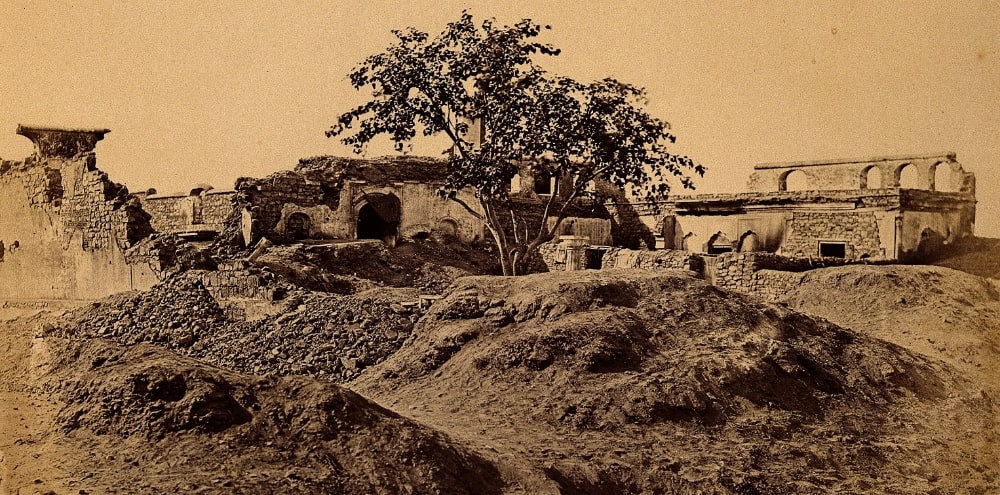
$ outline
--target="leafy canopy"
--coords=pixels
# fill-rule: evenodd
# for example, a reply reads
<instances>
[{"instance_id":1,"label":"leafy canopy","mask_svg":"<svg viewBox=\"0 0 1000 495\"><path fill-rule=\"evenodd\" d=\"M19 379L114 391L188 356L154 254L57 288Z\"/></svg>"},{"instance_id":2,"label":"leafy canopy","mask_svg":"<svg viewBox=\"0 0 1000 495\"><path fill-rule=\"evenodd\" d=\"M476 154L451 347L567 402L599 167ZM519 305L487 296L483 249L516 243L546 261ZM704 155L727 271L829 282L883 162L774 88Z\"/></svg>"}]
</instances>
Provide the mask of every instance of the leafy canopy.
<instances>
[{"instance_id":1,"label":"leafy canopy","mask_svg":"<svg viewBox=\"0 0 1000 495\"><path fill-rule=\"evenodd\" d=\"M503 254L517 256L552 238L571 201L595 194L588 185L594 180L606 181L620 191L628 187L639 199L654 202L664 199L670 188L667 178L673 175L684 187L693 188L689 172L704 173L705 169L687 157L670 153L666 148L676 140L667 123L647 114L645 90L610 78L588 84L548 73L535 63L535 56L557 56L560 50L535 40L546 27L525 19L510 26L499 26L490 18L477 25L467 11L435 38L414 28L392 31L399 41L382 52L368 57L348 75L356 89L371 88L371 100L341 115L326 135L339 136L359 154L375 137L387 134L400 150L419 133L425 136L445 134L452 144L444 195L457 201L457 190L474 188L480 209L462 203L471 213L485 220ZM525 163L555 179L562 189L548 198L545 216L556 216L556 226L526 227L520 236L519 218L510 200L510 183ZM513 223L514 239L504 240Z\"/></svg>"}]
</instances>

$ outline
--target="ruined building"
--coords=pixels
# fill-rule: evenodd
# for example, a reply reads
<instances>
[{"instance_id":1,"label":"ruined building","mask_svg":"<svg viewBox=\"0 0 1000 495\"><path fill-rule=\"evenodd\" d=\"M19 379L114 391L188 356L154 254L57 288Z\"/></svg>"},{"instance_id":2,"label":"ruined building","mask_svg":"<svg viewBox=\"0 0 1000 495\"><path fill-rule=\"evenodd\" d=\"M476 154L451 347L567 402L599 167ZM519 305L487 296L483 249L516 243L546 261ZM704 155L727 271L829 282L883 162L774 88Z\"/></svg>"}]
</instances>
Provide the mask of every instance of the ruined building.
<instances>
[{"instance_id":1,"label":"ruined building","mask_svg":"<svg viewBox=\"0 0 1000 495\"><path fill-rule=\"evenodd\" d=\"M18 126L17 133L30 139L35 145L34 153L23 161L0 161L0 247L0 299L90 299L119 291L149 287L157 281L159 253L154 250L143 250L137 245L153 232L149 222L150 217L128 193L126 188L109 180L106 174L96 168L93 148L109 131L105 129L80 130L56 129Z\"/></svg>"},{"instance_id":2,"label":"ruined building","mask_svg":"<svg viewBox=\"0 0 1000 495\"><path fill-rule=\"evenodd\" d=\"M0 193L3 199L0 229L0 299L91 299L124 290L145 288L192 259L184 257L194 251L177 239L206 240L217 238L238 250L253 246L264 237L280 242L380 239L391 245L399 238L419 239L436 231L469 243L488 239L483 222L460 205L438 196L447 172L444 160L403 156L370 160L330 157L303 158L295 168L260 179L240 178L233 189L218 190L203 184L181 194L160 194L152 190L133 194L98 169L93 148L109 131L105 129L58 129L20 126L17 132L34 142L35 152L23 161L0 160ZM708 277L725 276L732 264L726 253L752 255L739 286L755 287L757 270L788 265L793 259L828 259L914 262L930 257L950 244L974 233L975 179L949 154L757 165L745 193L679 196L656 208L620 201L580 201L560 230L581 260L550 246L550 257L568 267L631 266L685 267L704 266ZM526 167L515 179L511 196L525 214L543 215L545 198L561 190L554 180ZM665 248L660 256L641 258L610 246ZM479 208L472 190L458 194L471 208Z\"/></svg>"},{"instance_id":3,"label":"ruined building","mask_svg":"<svg viewBox=\"0 0 1000 495\"><path fill-rule=\"evenodd\" d=\"M934 255L945 245L973 234L975 218L975 182L973 174L965 172L952 153L935 155L882 157L863 159L759 164L749 179L746 193L673 197L663 217L656 220L666 248L710 254L733 252L766 252L792 257L918 261Z\"/></svg>"}]
</instances>

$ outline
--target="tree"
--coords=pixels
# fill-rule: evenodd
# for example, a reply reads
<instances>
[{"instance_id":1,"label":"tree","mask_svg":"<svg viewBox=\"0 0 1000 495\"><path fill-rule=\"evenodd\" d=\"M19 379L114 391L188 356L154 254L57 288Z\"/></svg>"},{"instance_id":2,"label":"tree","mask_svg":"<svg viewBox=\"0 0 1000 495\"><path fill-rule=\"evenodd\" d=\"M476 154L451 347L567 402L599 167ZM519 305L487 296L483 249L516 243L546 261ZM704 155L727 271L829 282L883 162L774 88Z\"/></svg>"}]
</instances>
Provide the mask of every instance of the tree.
<instances>
[{"instance_id":1,"label":"tree","mask_svg":"<svg viewBox=\"0 0 1000 495\"><path fill-rule=\"evenodd\" d=\"M619 192L629 188L639 200L654 203L664 200L671 187L666 179L673 175L685 188L692 188L691 171L703 175L705 168L686 157L669 153L667 146L675 141L668 124L647 114L644 90L611 78L586 84L546 72L533 61L537 55L556 56L560 50L535 40L545 28L525 18L512 26L499 26L490 18L477 25L467 11L435 38L413 28L392 32L399 41L381 53L369 56L348 75L355 89L371 88L371 100L341 115L326 136L339 136L359 154L376 137L387 134L399 151L420 132L423 136L446 135L451 144L446 183L439 193L456 202L485 223L498 248L504 275L524 274L527 255L554 237L573 203L595 194L587 186L596 180L612 184ZM530 225L511 198L510 183L525 164L551 177L560 188L546 198L540 225ZM459 199L457 191L473 187L480 209ZM556 218L551 226L545 219L549 217Z\"/></svg>"}]
</instances>

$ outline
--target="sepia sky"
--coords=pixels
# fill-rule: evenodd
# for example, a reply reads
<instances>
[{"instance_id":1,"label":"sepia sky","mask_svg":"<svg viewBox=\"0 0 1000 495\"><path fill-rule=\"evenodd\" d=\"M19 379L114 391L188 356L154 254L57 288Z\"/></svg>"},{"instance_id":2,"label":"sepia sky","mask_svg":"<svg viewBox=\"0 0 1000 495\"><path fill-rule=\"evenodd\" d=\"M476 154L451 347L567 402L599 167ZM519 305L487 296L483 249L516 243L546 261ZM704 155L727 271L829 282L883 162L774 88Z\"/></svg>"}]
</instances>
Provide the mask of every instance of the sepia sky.
<instances>
[{"instance_id":1,"label":"sepia sky","mask_svg":"<svg viewBox=\"0 0 1000 495\"><path fill-rule=\"evenodd\" d=\"M302 2L48 2L0 1L0 158L21 159L32 151L30 141L14 134L17 124L109 128L113 131L97 146L98 166L133 190L182 191L202 182L229 189L237 176L261 176L294 166L299 158L323 154L347 155L351 151L323 135L338 114L363 100L345 76L364 56L382 50L394 40L389 30L413 26L436 34L466 7L479 19L488 15L508 24L525 16L553 27L543 38L564 50L561 56L539 60L549 70L587 81L610 76L647 88L651 113L670 122L678 140L675 151L691 156L710 168L697 192L734 192L742 189L754 163L953 151L978 181L977 234L1000 238L1000 172L997 168L1000 134L1000 4L993 2L811 2L567 1L427 1L335 0ZM441 146L416 144L415 153L436 155Z\"/></svg>"}]
</instances>

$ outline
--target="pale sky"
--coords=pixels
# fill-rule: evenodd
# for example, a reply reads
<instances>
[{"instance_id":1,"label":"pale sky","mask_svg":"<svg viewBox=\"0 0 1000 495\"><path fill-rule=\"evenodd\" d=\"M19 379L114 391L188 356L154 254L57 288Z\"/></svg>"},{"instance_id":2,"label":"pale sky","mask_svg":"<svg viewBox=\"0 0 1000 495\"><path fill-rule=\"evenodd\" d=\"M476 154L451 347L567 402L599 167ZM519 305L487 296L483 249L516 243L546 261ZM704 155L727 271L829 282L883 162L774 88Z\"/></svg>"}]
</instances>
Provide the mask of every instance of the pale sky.
<instances>
[{"instance_id":1,"label":"pale sky","mask_svg":"<svg viewBox=\"0 0 1000 495\"><path fill-rule=\"evenodd\" d=\"M670 122L678 140L675 151L691 156L710 168L697 192L740 192L755 163L953 151L978 180L977 234L1000 238L1000 175L996 166L1000 137L1000 4L992 2L757 2L551 1L429 1L203 2L27 2L1 0L0 11L0 157L18 160L31 153L31 142L14 134L17 124L109 128L113 131L97 147L99 167L134 190L182 191L202 182L229 189L237 176L261 176L294 166L299 158L323 154L349 155L351 151L323 134L340 113L363 100L345 76L356 63L392 43L390 30L413 26L437 34L466 7L479 19L491 15L508 24L526 16L554 28L543 38L564 50L561 56L539 60L549 70L586 81L611 76L648 89L651 114ZM441 147L416 144L417 154L437 154Z\"/></svg>"}]
</instances>

